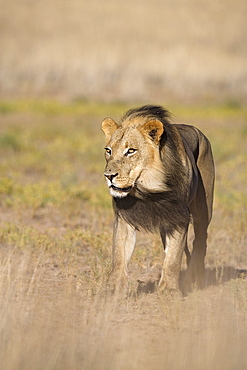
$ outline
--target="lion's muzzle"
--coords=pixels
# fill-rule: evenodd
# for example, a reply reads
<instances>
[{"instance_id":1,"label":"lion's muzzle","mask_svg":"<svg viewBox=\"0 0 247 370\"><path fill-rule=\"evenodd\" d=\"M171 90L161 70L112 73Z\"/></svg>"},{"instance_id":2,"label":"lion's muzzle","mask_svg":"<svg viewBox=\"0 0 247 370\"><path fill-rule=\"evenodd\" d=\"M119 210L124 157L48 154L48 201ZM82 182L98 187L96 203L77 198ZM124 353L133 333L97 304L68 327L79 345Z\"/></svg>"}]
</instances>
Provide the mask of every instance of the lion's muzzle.
<instances>
[{"instance_id":1,"label":"lion's muzzle","mask_svg":"<svg viewBox=\"0 0 247 370\"><path fill-rule=\"evenodd\" d=\"M115 197L123 197L125 196L131 191L132 187L133 186L126 186L124 183L124 186L120 186L120 184L114 183L114 178L116 182L116 179L119 174L117 173L113 173L110 171L108 171L104 173L104 175L106 178L108 187L112 196ZM117 185L119 186L116 186Z\"/></svg>"}]
</instances>

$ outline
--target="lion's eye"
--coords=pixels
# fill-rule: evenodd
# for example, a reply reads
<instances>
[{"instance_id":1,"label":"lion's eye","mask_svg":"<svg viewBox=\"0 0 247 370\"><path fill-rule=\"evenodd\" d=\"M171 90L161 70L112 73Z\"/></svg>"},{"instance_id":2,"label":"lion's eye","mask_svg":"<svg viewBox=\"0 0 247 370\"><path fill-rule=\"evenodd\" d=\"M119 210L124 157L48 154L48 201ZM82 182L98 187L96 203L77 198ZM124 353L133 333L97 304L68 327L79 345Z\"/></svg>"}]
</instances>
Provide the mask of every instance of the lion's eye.
<instances>
[{"instance_id":1,"label":"lion's eye","mask_svg":"<svg viewBox=\"0 0 247 370\"><path fill-rule=\"evenodd\" d=\"M131 148L127 150L125 154L125 156L129 156L133 155L136 151L136 149L132 148Z\"/></svg>"},{"instance_id":2,"label":"lion's eye","mask_svg":"<svg viewBox=\"0 0 247 370\"><path fill-rule=\"evenodd\" d=\"M110 155L111 155L112 152L110 148L106 147L107 148L104 148L107 154Z\"/></svg>"}]
</instances>

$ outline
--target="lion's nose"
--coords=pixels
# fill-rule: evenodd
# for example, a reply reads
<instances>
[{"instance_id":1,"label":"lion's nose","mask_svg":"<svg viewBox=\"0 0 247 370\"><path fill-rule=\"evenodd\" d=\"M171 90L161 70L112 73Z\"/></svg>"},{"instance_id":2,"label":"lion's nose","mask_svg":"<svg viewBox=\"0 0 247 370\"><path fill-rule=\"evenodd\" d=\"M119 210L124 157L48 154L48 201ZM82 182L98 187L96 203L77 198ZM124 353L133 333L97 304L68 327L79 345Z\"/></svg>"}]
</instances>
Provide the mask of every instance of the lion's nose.
<instances>
[{"instance_id":1,"label":"lion's nose","mask_svg":"<svg viewBox=\"0 0 247 370\"><path fill-rule=\"evenodd\" d=\"M106 173L103 175L112 182L113 178L117 176L119 174L117 173L114 174Z\"/></svg>"}]
</instances>

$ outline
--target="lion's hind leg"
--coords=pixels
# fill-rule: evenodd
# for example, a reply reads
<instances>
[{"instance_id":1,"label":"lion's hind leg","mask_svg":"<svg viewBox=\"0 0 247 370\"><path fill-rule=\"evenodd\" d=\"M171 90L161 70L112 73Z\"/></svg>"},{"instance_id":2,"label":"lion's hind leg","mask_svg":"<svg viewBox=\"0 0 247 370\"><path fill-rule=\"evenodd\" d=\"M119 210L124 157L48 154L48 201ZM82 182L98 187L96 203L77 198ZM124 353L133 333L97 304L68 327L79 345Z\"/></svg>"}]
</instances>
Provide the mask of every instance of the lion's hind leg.
<instances>
[{"instance_id":1,"label":"lion's hind leg","mask_svg":"<svg viewBox=\"0 0 247 370\"><path fill-rule=\"evenodd\" d=\"M192 211L193 219L194 235L193 248L188 267L188 272L189 280L190 284L195 284L200 288L204 288L204 281L205 269L204 260L206 255L207 243L207 236L208 222L207 218L203 212L202 213L195 204L192 208L194 210Z\"/></svg>"},{"instance_id":2,"label":"lion's hind leg","mask_svg":"<svg viewBox=\"0 0 247 370\"><path fill-rule=\"evenodd\" d=\"M193 249L189 266L189 275L193 283L197 283L200 288L204 288L204 275L205 271L204 260L206 255L207 243L207 230L212 217L213 196L214 186L214 165L210 143L202 133L199 133L199 155L196 163L198 170L198 185L196 194L190 205L190 210L193 219L194 235Z\"/></svg>"}]
</instances>

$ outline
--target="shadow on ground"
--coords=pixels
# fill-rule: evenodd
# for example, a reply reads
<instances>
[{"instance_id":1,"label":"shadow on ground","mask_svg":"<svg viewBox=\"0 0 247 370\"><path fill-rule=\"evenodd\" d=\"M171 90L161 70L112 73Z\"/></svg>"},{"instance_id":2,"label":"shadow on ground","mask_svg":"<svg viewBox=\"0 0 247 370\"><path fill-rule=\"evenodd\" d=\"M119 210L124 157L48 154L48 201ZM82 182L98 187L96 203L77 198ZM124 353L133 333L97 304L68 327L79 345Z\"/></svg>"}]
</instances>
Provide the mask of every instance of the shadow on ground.
<instances>
[{"instance_id":1,"label":"shadow on ground","mask_svg":"<svg viewBox=\"0 0 247 370\"><path fill-rule=\"evenodd\" d=\"M217 286L229 281L233 279L243 278L247 277L247 269L238 269L228 266L227 267L209 268L205 269L205 284L204 288L207 288L211 286ZM149 279L151 280L144 281L138 280L138 284L137 291L138 294L146 294L155 292L157 289L159 279ZM187 276L187 269L180 272L179 286L184 296L188 295L187 294L192 288L188 288L187 283L186 274Z\"/></svg>"}]
</instances>

